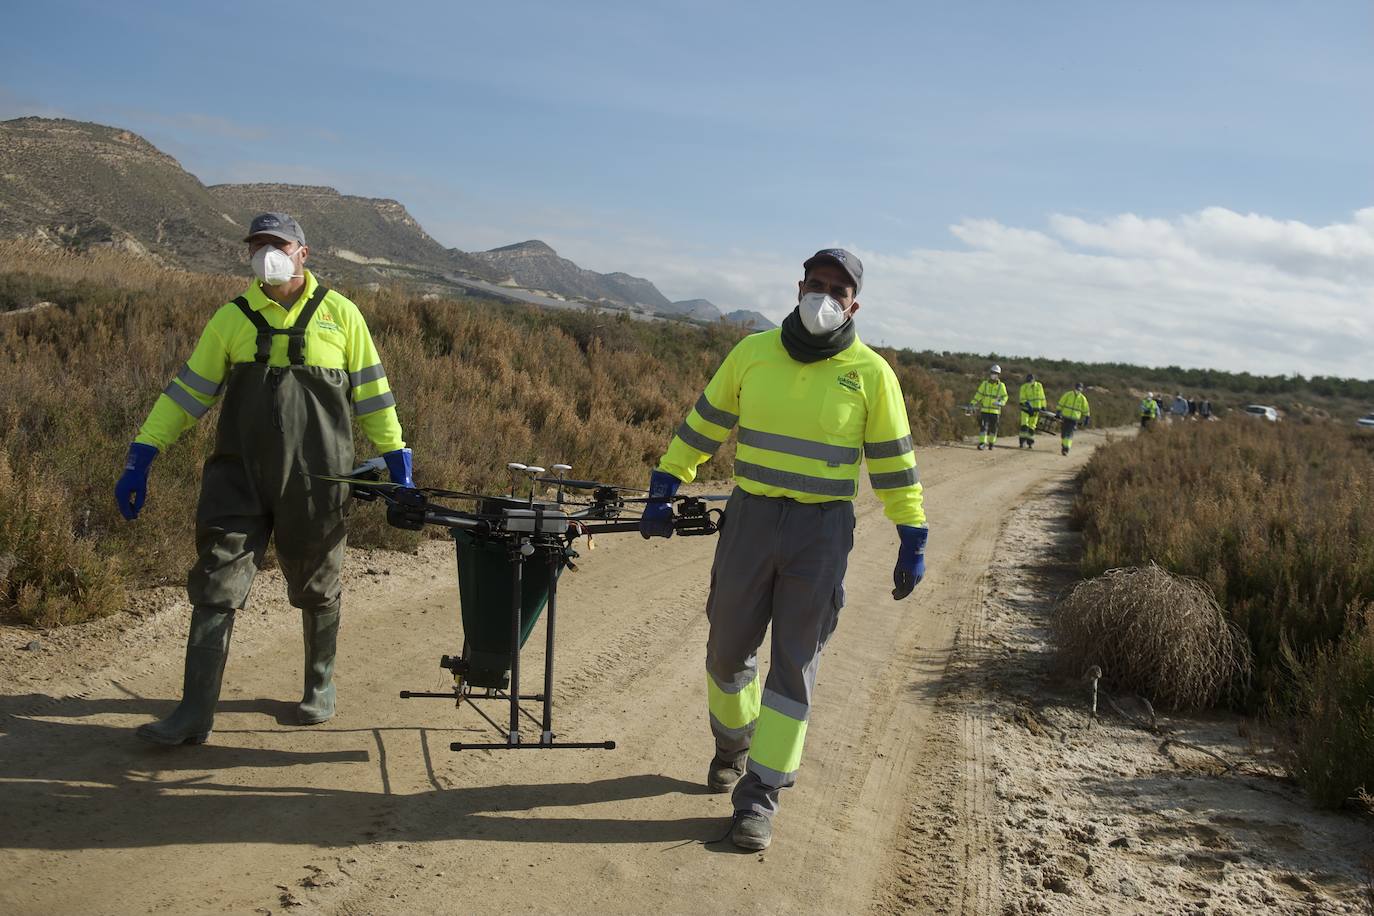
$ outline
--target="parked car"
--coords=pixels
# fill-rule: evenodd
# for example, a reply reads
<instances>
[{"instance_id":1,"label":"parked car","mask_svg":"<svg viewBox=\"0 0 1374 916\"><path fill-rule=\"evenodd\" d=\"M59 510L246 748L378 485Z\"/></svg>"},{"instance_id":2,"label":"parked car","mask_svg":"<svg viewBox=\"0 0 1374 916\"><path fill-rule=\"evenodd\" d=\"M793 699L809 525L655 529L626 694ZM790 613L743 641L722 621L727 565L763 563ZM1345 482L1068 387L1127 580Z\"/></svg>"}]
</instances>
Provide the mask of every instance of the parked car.
<instances>
[{"instance_id":1,"label":"parked car","mask_svg":"<svg viewBox=\"0 0 1374 916\"><path fill-rule=\"evenodd\" d=\"M1245 407L1246 413L1257 418L1271 422L1278 422L1280 418L1277 409L1271 406L1257 405L1252 404Z\"/></svg>"},{"instance_id":2,"label":"parked car","mask_svg":"<svg viewBox=\"0 0 1374 916\"><path fill-rule=\"evenodd\" d=\"M1370 428L1374 428L1374 413L1371 413L1356 420L1356 425L1360 427Z\"/></svg>"}]
</instances>

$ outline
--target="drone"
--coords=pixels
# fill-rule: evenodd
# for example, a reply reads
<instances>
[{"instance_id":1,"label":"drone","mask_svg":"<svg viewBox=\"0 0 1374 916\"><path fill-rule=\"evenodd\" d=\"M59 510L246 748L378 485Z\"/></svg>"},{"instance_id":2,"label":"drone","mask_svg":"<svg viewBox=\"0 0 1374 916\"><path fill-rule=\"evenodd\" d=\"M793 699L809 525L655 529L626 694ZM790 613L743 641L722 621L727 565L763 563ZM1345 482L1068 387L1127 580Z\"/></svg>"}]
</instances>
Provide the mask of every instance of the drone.
<instances>
[{"instance_id":1,"label":"drone","mask_svg":"<svg viewBox=\"0 0 1374 916\"><path fill-rule=\"evenodd\" d=\"M576 570L573 543L578 537L640 530L638 515L623 516L631 505L672 503L674 534L705 537L719 532L724 513L708 504L728 498L723 495L648 496L646 490L566 477L572 466L555 463L550 477L544 467L513 462L506 465L512 479L507 493L490 495L434 488L408 487L381 480L385 464L375 457L344 477L316 475L319 479L348 484L353 499L384 502L389 525L406 530L420 530L430 525L448 528L455 543L463 637L460 654L442 656L439 665L453 674L454 690L443 692L402 690L400 699L440 698L471 706L503 740L488 742L452 742L450 750L571 749L615 749L615 741L559 741L552 728L557 581L565 568ZM521 693L521 651L541 615L546 620L543 693ZM504 728L478 704L485 702L508 703L510 719ZM520 730L525 720L539 728L538 741L525 741ZM557 488L554 499L535 498L535 489L540 486ZM536 719L524 703L542 703L542 718ZM452 502L470 503L470 509L453 508Z\"/></svg>"}]
</instances>

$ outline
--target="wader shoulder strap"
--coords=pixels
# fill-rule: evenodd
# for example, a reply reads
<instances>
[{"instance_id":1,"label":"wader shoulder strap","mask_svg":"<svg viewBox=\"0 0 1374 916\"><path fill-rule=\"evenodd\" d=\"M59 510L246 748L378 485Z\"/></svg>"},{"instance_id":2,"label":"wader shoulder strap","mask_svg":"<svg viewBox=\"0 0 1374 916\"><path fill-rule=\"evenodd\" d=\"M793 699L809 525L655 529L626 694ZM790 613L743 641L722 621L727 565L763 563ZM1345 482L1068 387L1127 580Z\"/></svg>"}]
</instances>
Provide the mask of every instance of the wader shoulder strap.
<instances>
[{"instance_id":1,"label":"wader shoulder strap","mask_svg":"<svg viewBox=\"0 0 1374 916\"><path fill-rule=\"evenodd\" d=\"M304 347L306 330L321 302L330 290L321 284L316 289L306 304L292 328L273 328L260 313L252 309L245 297L238 297L232 301L257 329L257 345L256 362L266 364L270 357L272 337L279 334L288 336L288 360L290 365L304 365Z\"/></svg>"},{"instance_id":2,"label":"wader shoulder strap","mask_svg":"<svg viewBox=\"0 0 1374 916\"><path fill-rule=\"evenodd\" d=\"M266 364L270 356L272 335L274 330L260 313L252 309L245 297L241 296L232 301L257 329L257 352L254 361Z\"/></svg>"},{"instance_id":3,"label":"wader shoulder strap","mask_svg":"<svg viewBox=\"0 0 1374 916\"><path fill-rule=\"evenodd\" d=\"M316 289L304 307L293 326L283 331L289 335L288 351L290 365L304 365L304 350L306 330L322 300L330 290L322 285L317 285Z\"/></svg>"}]
</instances>

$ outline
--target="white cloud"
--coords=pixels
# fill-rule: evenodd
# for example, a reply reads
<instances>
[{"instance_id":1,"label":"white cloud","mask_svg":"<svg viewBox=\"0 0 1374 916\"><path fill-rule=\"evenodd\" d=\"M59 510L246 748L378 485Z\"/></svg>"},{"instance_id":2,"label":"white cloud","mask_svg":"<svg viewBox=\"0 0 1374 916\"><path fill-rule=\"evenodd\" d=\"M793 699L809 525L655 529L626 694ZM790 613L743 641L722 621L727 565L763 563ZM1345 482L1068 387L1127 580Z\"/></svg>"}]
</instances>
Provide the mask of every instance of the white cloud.
<instances>
[{"instance_id":1,"label":"white cloud","mask_svg":"<svg viewBox=\"0 0 1374 916\"><path fill-rule=\"evenodd\" d=\"M1213 207L1167 219L1124 214L1096 220L1053 214L1043 228L1017 227L986 219L967 219L949 228L962 247L924 248L901 254L850 246L864 259L866 274L859 325L864 339L896 346L1158 365L1179 365L1261 373L1374 377L1374 208L1359 209L1348 222L1319 226ZM802 256L782 257L775 252L695 250L625 234L612 248L598 237L595 249L616 252L617 268L652 279L671 299L703 296L726 308L755 308L777 320L792 306ZM571 238L563 240L574 260L592 255Z\"/></svg>"},{"instance_id":2,"label":"white cloud","mask_svg":"<svg viewBox=\"0 0 1374 916\"><path fill-rule=\"evenodd\" d=\"M868 281L863 316L870 335L896 345L1161 365L1176 364L1272 374L1293 373L1371 377L1370 351L1374 350L1374 207L1356 212L1350 222L1318 227L1213 207L1171 219L1144 219L1129 213L1096 221L1061 215L1050 217L1047 231L1021 229L986 220L967 220L950 229L971 251L924 249L904 255L864 252Z\"/></svg>"}]
</instances>

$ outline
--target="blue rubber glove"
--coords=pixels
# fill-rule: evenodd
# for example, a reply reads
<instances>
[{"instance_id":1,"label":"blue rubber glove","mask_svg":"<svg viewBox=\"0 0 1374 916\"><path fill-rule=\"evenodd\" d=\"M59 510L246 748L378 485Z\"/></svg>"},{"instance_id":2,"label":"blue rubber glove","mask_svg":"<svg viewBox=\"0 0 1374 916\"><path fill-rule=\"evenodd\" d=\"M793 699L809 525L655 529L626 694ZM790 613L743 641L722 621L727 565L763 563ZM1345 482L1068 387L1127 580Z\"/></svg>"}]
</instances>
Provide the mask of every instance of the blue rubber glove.
<instances>
[{"instance_id":1,"label":"blue rubber glove","mask_svg":"<svg viewBox=\"0 0 1374 916\"><path fill-rule=\"evenodd\" d=\"M928 535L928 528L903 525L897 525L900 542L898 556L893 575L894 579L893 599L900 600L907 597L922 580L926 572L924 553Z\"/></svg>"},{"instance_id":2,"label":"blue rubber glove","mask_svg":"<svg viewBox=\"0 0 1374 916\"><path fill-rule=\"evenodd\" d=\"M412 451L408 447L384 453L382 456L386 463L391 481L404 487L413 487L412 472Z\"/></svg>"},{"instance_id":3,"label":"blue rubber glove","mask_svg":"<svg viewBox=\"0 0 1374 916\"><path fill-rule=\"evenodd\" d=\"M160 450L153 446L136 442L131 444L126 459L124 470L115 487L115 495L118 509L125 520L133 520L137 518L145 502L147 491L147 483L150 466Z\"/></svg>"},{"instance_id":4,"label":"blue rubber glove","mask_svg":"<svg viewBox=\"0 0 1374 916\"><path fill-rule=\"evenodd\" d=\"M659 498L663 501L647 502L640 520L640 532L643 538L658 537L671 538L674 532L672 503L671 498L676 495L681 482L675 476L655 469L650 477L649 498Z\"/></svg>"}]
</instances>

